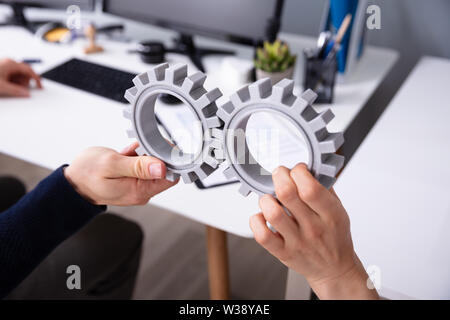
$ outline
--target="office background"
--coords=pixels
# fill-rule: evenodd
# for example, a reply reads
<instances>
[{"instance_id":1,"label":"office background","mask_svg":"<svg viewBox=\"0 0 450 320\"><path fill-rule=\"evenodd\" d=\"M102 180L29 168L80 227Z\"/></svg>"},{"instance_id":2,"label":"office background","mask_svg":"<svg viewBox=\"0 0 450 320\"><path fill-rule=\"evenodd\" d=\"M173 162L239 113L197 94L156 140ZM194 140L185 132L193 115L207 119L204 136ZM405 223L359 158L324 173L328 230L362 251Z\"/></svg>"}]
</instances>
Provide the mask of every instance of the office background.
<instances>
[{"instance_id":1,"label":"office background","mask_svg":"<svg viewBox=\"0 0 450 320\"><path fill-rule=\"evenodd\" d=\"M450 58L450 44L447 40L450 27L450 1L444 0L432 0L428 1L414 0L371 0L370 3L378 5L381 10L381 30L368 30L367 35L369 44L377 46L391 48L399 52L400 58L386 79L368 102L368 107L359 115L347 132L347 143L345 147L347 155L352 155L397 91L421 56L428 55ZM317 36L324 6L327 0L286 0L283 15L282 31L313 36Z\"/></svg>"},{"instance_id":2,"label":"office background","mask_svg":"<svg viewBox=\"0 0 450 320\"><path fill-rule=\"evenodd\" d=\"M383 47L391 48L399 52L400 58L385 80L368 102L368 106L355 120L347 132L346 137L345 153L347 158L351 157L399 88L421 56L427 55L450 58L450 44L447 40L450 27L450 20L448 16L450 9L450 0L432 0L428 1L414 0L370 0L369 3L378 5L381 9L381 30L368 30L367 35L368 44ZM317 37L320 27L324 6L327 0L285 0L282 21L281 32L286 32ZM126 34L130 35L139 40L149 40L147 34L148 27L144 24L126 21ZM114 16L112 19L101 16L95 18L98 24L115 21L122 19ZM39 10L41 15L45 15L45 10ZM162 29L162 32L171 32ZM89 17L90 13L85 15Z\"/></svg>"},{"instance_id":3,"label":"office background","mask_svg":"<svg viewBox=\"0 0 450 320\"><path fill-rule=\"evenodd\" d=\"M450 58L450 42L446 40L449 38L450 22L449 16L450 10L450 0L432 0L428 1L416 0L371 0L370 3L378 5L381 9L381 29L367 32L368 43L373 45L391 48L399 52L400 58L395 68L391 74L395 76L390 79L392 88L386 92L389 96L396 92L398 86L408 74L411 69L422 55L429 55ZM313 36L317 36L324 6L327 0L286 0L283 16L282 31L297 33Z\"/></svg>"},{"instance_id":4,"label":"office background","mask_svg":"<svg viewBox=\"0 0 450 320\"><path fill-rule=\"evenodd\" d=\"M150 216L147 208L134 208L126 216L146 220L146 243L152 247L152 252L144 253L148 269L143 270L138 280L140 284L135 293L135 298L169 298L169 292L172 298L207 298L207 287L204 239L202 234L203 228L192 222L169 213L161 212L156 215ZM450 58L450 44L448 40L450 0L432 0L428 1L414 0L372 1L381 7L381 29L368 32L369 44L393 48L399 52L401 57L388 79L377 91L382 92L368 102L375 107L365 109L372 114L362 114L369 122L360 121L352 130L362 137L368 132L372 122L376 119L373 114L380 114L420 56L425 54ZM230 249L235 253L231 259L231 284L234 292L238 292L240 296L232 295L233 298L282 298L284 294L285 270L275 259L268 255L251 240L230 236ZM323 7L326 0L286 0L283 18L282 31L313 36L317 36ZM13 169L9 161L0 161L0 167L7 172L19 172L28 176L27 183L29 188L47 174L47 170L25 169L30 167L25 163L15 164ZM139 39L146 39L146 26L142 24L127 22L127 33L132 34ZM261 262L251 275L242 271L250 260ZM185 257L182 264L176 259L176 255L182 255L186 248L177 243L190 243L190 255ZM125 214L125 210L114 207L112 211ZM170 267L170 276L159 282L162 275L167 274ZM169 227L171 231L170 238L165 232ZM194 277L200 272L204 276ZM250 282L254 287L247 287ZM100 25L103 19L98 19ZM261 277L267 281L261 282Z\"/></svg>"},{"instance_id":5,"label":"office background","mask_svg":"<svg viewBox=\"0 0 450 320\"><path fill-rule=\"evenodd\" d=\"M450 43L447 39L450 28L450 20L448 15L450 11L450 0L431 0L427 1L417 0L371 0L370 3L377 4L381 9L381 30L372 30L367 33L369 44L384 47L392 48L400 53L401 58L398 64L402 73L408 72L422 55L430 55L450 58ZM324 6L327 0L286 0L283 12L281 31L298 34L307 35L315 37L318 35ZM127 32L139 39L146 39L146 25L127 21ZM42 15L46 15L46 10L39 10ZM101 23L103 19L101 17L97 22ZM122 19L115 17L116 21Z\"/></svg>"}]
</instances>

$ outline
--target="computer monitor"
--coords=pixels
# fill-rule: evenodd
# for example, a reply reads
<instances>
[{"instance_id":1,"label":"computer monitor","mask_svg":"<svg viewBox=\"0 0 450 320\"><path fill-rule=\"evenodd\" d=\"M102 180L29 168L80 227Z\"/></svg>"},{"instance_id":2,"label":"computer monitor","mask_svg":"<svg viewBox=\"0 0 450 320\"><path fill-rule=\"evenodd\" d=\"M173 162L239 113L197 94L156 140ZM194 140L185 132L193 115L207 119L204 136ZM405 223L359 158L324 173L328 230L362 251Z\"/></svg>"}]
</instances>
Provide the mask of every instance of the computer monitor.
<instances>
[{"instance_id":1,"label":"computer monitor","mask_svg":"<svg viewBox=\"0 0 450 320\"><path fill-rule=\"evenodd\" d=\"M251 45L258 45L264 40L275 40L280 27L280 19L284 0L126 0L103 0L103 11L118 16L178 31L180 36L176 44L180 52L189 55L198 68L201 64L200 57L206 54L226 53L227 52L208 49L200 49L195 47L192 38L195 34Z\"/></svg>"},{"instance_id":2,"label":"computer monitor","mask_svg":"<svg viewBox=\"0 0 450 320\"><path fill-rule=\"evenodd\" d=\"M33 24L40 24L35 22L31 22L27 20L24 13L24 9L29 7L40 8L61 9L65 9L71 5L76 5L83 11L93 11L95 8L95 0L0 0L0 4L5 4L11 7L13 11L13 15L6 21L0 24L7 25L19 25L31 29Z\"/></svg>"},{"instance_id":3,"label":"computer monitor","mask_svg":"<svg viewBox=\"0 0 450 320\"><path fill-rule=\"evenodd\" d=\"M57 9L64 9L71 5L75 5L79 6L81 10L86 10L93 11L95 4L95 0L1 0L0 3L11 4L19 4L23 6L34 7L48 8Z\"/></svg>"}]
</instances>

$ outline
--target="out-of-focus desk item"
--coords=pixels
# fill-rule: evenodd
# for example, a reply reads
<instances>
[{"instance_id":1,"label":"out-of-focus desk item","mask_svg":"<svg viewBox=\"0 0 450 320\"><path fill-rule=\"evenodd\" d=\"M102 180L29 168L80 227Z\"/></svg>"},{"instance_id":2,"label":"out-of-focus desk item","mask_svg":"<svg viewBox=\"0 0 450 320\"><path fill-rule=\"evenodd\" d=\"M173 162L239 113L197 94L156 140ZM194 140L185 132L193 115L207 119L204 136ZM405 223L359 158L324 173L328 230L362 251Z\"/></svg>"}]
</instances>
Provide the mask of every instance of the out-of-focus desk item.
<instances>
[{"instance_id":1,"label":"out-of-focus desk item","mask_svg":"<svg viewBox=\"0 0 450 320\"><path fill-rule=\"evenodd\" d=\"M375 283L381 284L380 295L390 299L450 299L450 216L449 182L450 178L450 133L449 129L450 115L450 60L440 58L424 57L419 62L358 150L344 169L334 187L350 217L353 240L356 251ZM307 284L291 270L288 279L287 298L308 298Z\"/></svg>"},{"instance_id":2,"label":"out-of-focus desk item","mask_svg":"<svg viewBox=\"0 0 450 320\"><path fill-rule=\"evenodd\" d=\"M84 148L95 145L101 145L119 150L132 142L124 133L129 125L122 115L123 105L107 99L43 79L44 90L34 90L30 99L0 99L0 151L7 154L50 169L55 169L63 163L69 163ZM151 205L162 207L209 226L245 237L252 237L248 222L249 217L259 211L257 197L251 196L244 198L237 191L239 184L232 184L220 187L200 190L195 186L181 183L175 187L151 200ZM23 29L12 27L1 27L0 32L0 41L9 45L2 48L1 54L19 60L32 56L43 60L34 66L38 72L43 72L74 57L135 73L142 72L150 67L140 60L138 56L127 53L135 45L108 41L99 38L98 43L105 48L105 53L87 56L82 53L82 48L85 42L78 40L71 45L58 45L42 42ZM369 98L382 81L395 62L397 54L391 50L369 47L352 78L345 83L335 85L335 102L331 107L336 117L329 125L330 131L344 131L363 107ZM218 85L224 92L225 96L236 88L228 88L219 71L223 57L211 56L203 60L208 77L205 86L210 89ZM198 38L199 43L235 51L240 58L252 59L253 50L247 47L204 38ZM299 53L305 48L313 46L316 39L289 34L281 34L280 38L289 43L292 51ZM174 35L170 32L164 32L157 28L148 27L148 36L167 41ZM169 53L166 59L170 62L187 62L191 72L196 70L194 65L184 56ZM303 59L298 59L296 70L303 70ZM331 105L317 107L318 112ZM293 79L301 78L298 73ZM217 206L219 202L227 205Z\"/></svg>"},{"instance_id":3,"label":"out-of-focus desk item","mask_svg":"<svg viewBox=\"0 0 450 320\"><path fill-rule=\"evenodd\" d=\"M450 299L450 208L449 186L450 176L450 133L449 129L450 117L450 60L428 57L424 57L419 62L341 175L335 188L350 216L354 243L356 251L366 267L375 266L373 270L379 268L380 273L381 295L388 298Z\"/></svg>"},{"instance_id":4,"label":"out-of-focus desk item","mask_svg":"<svg viewBox=\"0 0 450 320\"><path fill-rule=\"evenodd\" d=\"M96 30L94 25L91 24L86 27L85 32L86 37L89 41L88 45L84 48L84 53L87 54L91 54L96 53L103 52L104 49L100 46L96 44Z\"/></svg>"}]
</instances>

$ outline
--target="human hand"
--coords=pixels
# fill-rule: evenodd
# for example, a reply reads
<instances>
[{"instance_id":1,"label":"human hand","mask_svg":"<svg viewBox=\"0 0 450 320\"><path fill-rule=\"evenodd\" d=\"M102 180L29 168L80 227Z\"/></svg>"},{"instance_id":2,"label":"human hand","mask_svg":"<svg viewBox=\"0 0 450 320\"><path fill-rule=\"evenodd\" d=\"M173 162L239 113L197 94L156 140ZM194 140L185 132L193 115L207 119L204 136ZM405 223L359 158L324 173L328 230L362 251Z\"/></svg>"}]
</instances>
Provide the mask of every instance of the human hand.
<instances>
[{"instance_id":1,"label":"human hand","mask_svg":"<svg viewBox=\"0 0 450 320\"><path fill-rule=\"evenodd\" d=\"M346 211L334 191L326 189L313 177L304 164L299 164L291 170L284 167L277 168L272 175L276 196L280 202L270 195L265 195L260 198L259 204L262 212L252 217L250 222L256 241L287 266L305 277L313 290L320 299L378 299L376 290L368 288L367 283L368 276L354 250L350 230L350 222ZM272 232L266 225L267 220L278 232ZM293 215L287 215L283 206Z\"/></svg>"},{"instance_id":2,"label":"human hand","mask_svg":"<svg viewBox=\"0 0 450 320\"><path fill-rule=\"evenodd\" d=\"M101 205L115 205L119 206L140 205L144 205L155 195L175 185L179 181L171 182L165 179L166 171L166 166L161 160L148 156L137 156L135 150L138 146L137 142L129 146L123 151L119 153L111 149L99 147L92 147L85 150L74 160L72 164L65 168L64 173L66 178L72 185L77 192L87 200L94 204Z\"/></svg>"},{"instance_id":3,"label":"human hand","mask_svg":"<svg viewBox=\"0 0 450 320\"><path fill-rule=\"evenodd\" d=\"M25 97L30 97L29 88L30 80L32 79L35 81L38 88L42 88L40 77L34 72L30 66L24 63L18 63L13 60L5 58L6 59L0 59L0 96Z\"/></svg>"}]
</instances>

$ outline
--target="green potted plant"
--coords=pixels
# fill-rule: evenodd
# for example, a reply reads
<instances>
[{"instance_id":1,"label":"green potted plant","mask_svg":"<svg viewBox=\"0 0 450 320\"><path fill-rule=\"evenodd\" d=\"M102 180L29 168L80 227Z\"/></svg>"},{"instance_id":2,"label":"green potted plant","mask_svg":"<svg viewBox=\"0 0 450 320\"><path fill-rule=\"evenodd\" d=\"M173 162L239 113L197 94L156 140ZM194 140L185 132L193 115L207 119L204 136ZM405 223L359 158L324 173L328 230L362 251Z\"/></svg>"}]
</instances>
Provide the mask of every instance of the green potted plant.
<instances>
[{"instance_id":1,"label":"green potted plant","mask_svg":"<svg viewBox=\"0 0 450 320\"><path fill-rule=\"evenodd\" d=\"M263 47L257 48L256 55L254 62L256 70L256 78L261 79L267 77L271 79L272 84L274 84L285 78L292 79L295 64L297 56L291 54L288 45L280 40L276 40L274 43L264 42Z\"/></svg>"}]
</instances>

